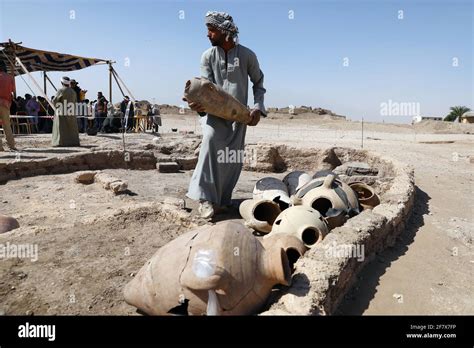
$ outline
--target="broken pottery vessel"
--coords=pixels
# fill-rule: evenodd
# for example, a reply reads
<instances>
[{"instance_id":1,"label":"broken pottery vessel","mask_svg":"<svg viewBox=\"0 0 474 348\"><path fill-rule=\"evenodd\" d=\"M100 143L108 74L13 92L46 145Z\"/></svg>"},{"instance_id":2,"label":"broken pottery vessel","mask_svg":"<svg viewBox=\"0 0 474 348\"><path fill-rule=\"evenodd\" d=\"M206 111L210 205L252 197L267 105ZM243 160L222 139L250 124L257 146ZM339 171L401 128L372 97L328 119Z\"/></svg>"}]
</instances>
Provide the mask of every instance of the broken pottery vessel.
<instances>
[{"instance_id":1,"label":"broken pottery vessel","mask_svg":"<svg viewBox=\"0 0 474 348\"><path fill-rule=\"evenodd\" d=\"M331 173L325 176L315 178L303 186L292 198L293 205L302 205L310 207L320 212L325 218L330 229L343 225L348 218L359 213L359 205L356 193L352 190L350 186L338 179L335 174Z\"/></svg>"},{"instance_id":2,"label":"broken pottery vessel","mask_svg":"<svg viewBox=\"0 0 474 348\"><path fill-rule=\"evenodd\" d=\"M290 202L290 198L288 193L288 189L285 183L279 179L272 177L265 177L258 180L255 185L253 191L253 199L257 200L261 199L265 199L277 202L282 210L288 208Z\"/></svg>"},{"instance_id":3,"label":"broken pottery vessel","mask_svg":"<svg viewBox=\"0 0 474 348\"><path fill-rule=\"evenodd\" d=\"M303 171L293 171L288 174L284 177L282 181L284 182L287 187L289 196L291 196L295 194L301 187L310 181L311 181L312 177L310 175Z\"/></svg>"},{"instance_id":4,"label":"broken pottery vessel","mask_svg":"<svg viewBox=\"0 0 474 348\"><path fill-rule=\"evenodd\" d=\"M137 274L135 278L126 285L124 292L126 302L136 307L144 313L152 315L168 315L173 314L196 315L214 314L223 315L248 315L257 313L262 307L270 294L273 286L277 284L290 285L291 273L286 253L279 244L268 244L264 247L253 234L240 223L235 221L225 221L212 226L204 226L180 236L159 249Z\"/></svg>"},{"instance_id":5,"label":"broken pottery vessel","mask_svg":"<svg viewBox=\"0 0 474 348\"><path fill-rule=\"evenodd\" d=\"M265 236L264 239L277 234L286 234L294 236L303 242L306 247L310 248L322 241L328 232L328 227L325 220L317 210L307 206L300 205L290 207L281 213L274 222L271 233Z\"/></svg>"},{"instance_id":6,"label":"broken pottery vessel","mask_svg":"<svg viewBox=\"0 0 474 348\"><path fill-rule=\"evenodd\" d=\"M281 213L281 209L279 204L271 200L265 199L251 199L243 201L240 205L239 210L240 214L245 221L246 226L260 232L265 233L269 233L276 218Z\"/></svg>"},{"instance_id":7,"label":"broken pottery vessel","mask_svg":"<svg viewBox=\"0 0 474 348\"><path fill-rule=\"evenodd\" d=\"M374 189L370 186L362 182L354 182L349 184L349 185L354 191L357 194L359 203L363 210L371 210L376 206L380 204L379 198Z\"/></svg>"},{"instance_id":8,"label":"broken pottery vessel","mask_svg":"<svg viewBox=\"0 0 474 348\"><path fill-rule=\"evenodd\" d=\"M18 222L15 218L7 216L1 215L0 216L0 233L4 233L20 227L19 223Z\"/></svg>"},{"instance_id":9,"label":"broken pottery vessel","mask_svg":"<svg viewBox=\"0 0 474 348\"><path fill-rule=\"evenodd\" d=\"M221 87L202 77L196 77L186 82L184 93L184 100L190 102L196 102L202 105L207 113L216 116L229 120L248 124L252 119L249 111L246 106L241 103L235 98L229 94Z\"/></svg>"}]
</instances>

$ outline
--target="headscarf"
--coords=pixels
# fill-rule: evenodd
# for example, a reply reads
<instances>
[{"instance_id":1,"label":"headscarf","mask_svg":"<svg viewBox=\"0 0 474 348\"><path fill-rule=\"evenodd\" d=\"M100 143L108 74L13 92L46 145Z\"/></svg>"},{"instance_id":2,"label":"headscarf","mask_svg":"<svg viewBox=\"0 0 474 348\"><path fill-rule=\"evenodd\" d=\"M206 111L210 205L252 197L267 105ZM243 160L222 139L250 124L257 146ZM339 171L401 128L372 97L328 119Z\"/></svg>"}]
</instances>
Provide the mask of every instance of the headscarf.
<instances>
[{"instance_id":1,"label":"headscarf","mask_svg":"<svg viewBox=\"0 0 474 348\"><path fill-rule=\"evenodd\" d=\"M61 82L66 86L70 86L70 84L71 82L69 77L65 76L61 78Z\"/></svg>"},{"instance_id":2,"label":"headscarf","mask_svg":"<svg viewBox=\"0 0 474 348\"><path fill-rule=\"evenodd\" d=\"M238 32L239 34L238 28L233 21L233 18L226 12L209 11L206 13L205 22L207 24L213 26L220 30L225 34L227 34L227 38L232 38L237 44L238 36Z\"/></svg>"}]
</instances>

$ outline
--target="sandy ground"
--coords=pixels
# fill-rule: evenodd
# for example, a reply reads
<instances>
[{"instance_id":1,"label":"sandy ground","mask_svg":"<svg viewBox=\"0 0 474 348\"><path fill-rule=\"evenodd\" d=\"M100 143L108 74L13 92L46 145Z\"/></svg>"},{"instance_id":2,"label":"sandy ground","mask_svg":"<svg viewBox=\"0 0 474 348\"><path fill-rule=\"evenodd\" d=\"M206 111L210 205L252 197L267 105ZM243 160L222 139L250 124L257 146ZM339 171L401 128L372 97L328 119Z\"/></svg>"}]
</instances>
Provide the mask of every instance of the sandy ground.
<instances>
[{"instance_id":1,"label":"sandy ground","mask_svg":"<svg viewBox=\"0 0 474 348\"><path fill-rule=\"evenodd\" d=\"M31 244L38 246L38 260L9 258L0 261L0 313L13 314L136 314L135 309L123 302L122 288L158 248L188 230L178 222L165 220L145 204L159 201L164 197L183 197L192 171L173 174L161 174L156 171L134 171L119 169L104 171L110 174L129 181L129 193L116 196L102 188L100 184L83 185L74 183L75 174L33 177L26 180L12 180L0 189L14 194L2 195L0 209L3 214L15 216L22 224L21 228L0 236L0 243ZM248 198L248 191L263 174L244 173L234 196ZM221 218L239 218L236 210ZM193 202L187 200L188 209L194 208ZM139 205L145 205L144 209L137 209Z\"/></svg>"},{"instance_id":2,"label":"sandy ground","mask_svg":"<svg viewBox=\"0 0 474 348\"><path fill-rule=\"evenodd\" d=\"M183 197L192 172L188 171L176 174L160 174L156 171L106 170L112 174L129 182L130 194L115 196L95 184L84 186L73 184L74 174L43 176L12 181L0 186L0 213L17 217L22 223L21 229L0 236L0 243L33 243L39 246L39 261L5 259L0 261L0 313L11 314L134 314L135 310L122 301L121 290L124 285L158 247L185 231L177 222L163 220L151 209L145 208L123 213L127 208L158 200L164 196ZM303 147L343 146L360 148L363 141L364 148L390 156L414 166L417 189L415 210L406 230L394 247L385 251L366 267L358 282L339 309L339 314L474 314L473 255L474 208L472 200L474 164L469 160L474 158L473 134L440 134L439 127L412 127L407 125L365 124L362 140L360 123L294 117L290 120L281 116L263 120L257 127L248 128L247 143L266 142ZM164 115L162 131L165 137L172 128L200 134L199 119L192 116ZM258 178L269 174L244 172L236 189L234 199L246 198ZM18 138L19 147L47 146L48 135ZM82 136L83 144L99 148L103 142L122 142L120 137L103 138ZM127 136L127 142L132 147L138 136L153 144L153 137L148 134ZM0 161L14 160L14 153L2 153ZM37 150L33 157L41 156L41 148ZM239 218L235 210L228 217ZM193 202L188 201L188 207L194 208ZM48 272L36 272L39 267Z\"/></svg>"}]
</instances>

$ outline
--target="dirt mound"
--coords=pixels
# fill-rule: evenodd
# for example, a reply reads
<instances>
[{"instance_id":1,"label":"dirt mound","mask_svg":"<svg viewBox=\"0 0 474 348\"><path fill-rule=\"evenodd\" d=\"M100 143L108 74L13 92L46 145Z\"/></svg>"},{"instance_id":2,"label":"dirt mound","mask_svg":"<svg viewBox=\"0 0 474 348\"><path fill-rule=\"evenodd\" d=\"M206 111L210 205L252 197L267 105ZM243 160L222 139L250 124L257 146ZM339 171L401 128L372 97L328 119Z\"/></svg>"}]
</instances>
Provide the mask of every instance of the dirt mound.
<instances>
[{"instance_id":1,"label":"dirt mound","mask_svg":"<svg viewBox=\"0 0 474 348\"><path fill-rule=\"evenodd\" d=\"M425 120L415 124L414 127L417 132L424 133L447 134L474 134L474 124L467 124L452 122L451 122Z\"/></svg>"}]
</instances>

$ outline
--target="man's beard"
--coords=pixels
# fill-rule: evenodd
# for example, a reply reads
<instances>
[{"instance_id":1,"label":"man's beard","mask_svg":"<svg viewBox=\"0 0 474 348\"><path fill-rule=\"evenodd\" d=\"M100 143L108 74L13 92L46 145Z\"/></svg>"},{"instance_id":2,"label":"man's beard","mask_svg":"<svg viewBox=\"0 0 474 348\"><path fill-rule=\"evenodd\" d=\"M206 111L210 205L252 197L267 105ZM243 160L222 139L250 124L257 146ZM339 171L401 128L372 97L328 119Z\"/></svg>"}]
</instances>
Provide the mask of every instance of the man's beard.
<instances>
[{"instance_id":1,"label":"man's beard","mask_svg":"<svg viewBox=\"0 0 474 348\"><path fill-rule=\"evenodd\" d=\"M225 39L223 38L219 39L221 40L215 40L209 39L211 43L212 46L220 46L224 43Z\"/></svg>"}]
</instances>

